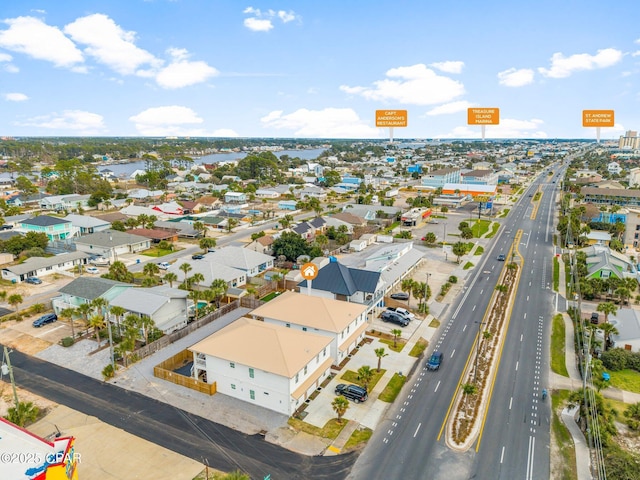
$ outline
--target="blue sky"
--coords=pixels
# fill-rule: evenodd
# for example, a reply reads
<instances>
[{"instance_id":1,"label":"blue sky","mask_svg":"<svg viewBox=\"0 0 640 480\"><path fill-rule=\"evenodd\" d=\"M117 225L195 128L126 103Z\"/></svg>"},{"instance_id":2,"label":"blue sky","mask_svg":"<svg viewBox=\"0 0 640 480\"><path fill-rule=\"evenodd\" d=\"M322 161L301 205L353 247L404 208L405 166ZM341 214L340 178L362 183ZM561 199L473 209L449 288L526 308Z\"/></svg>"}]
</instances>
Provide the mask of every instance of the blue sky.
<instances>
[{"instance_id":1,"label":"blue sky","mask_svg":"<svg viewBox=\"0 0 640 480\"><path fill-rule=\"evenodd\" d=\"M595 138L595 130L581 127L581 112L585 109L614 109L616 127L601 129L602 139L617 138L624 130L640 130L640 34L636 0L621 0L610 6L600 0L508 1L504 0L336 1L138 0L22 0L0 4L0 136L210 136L330 138L386 138L389 130L374 127L376 109L408 109L408 128L395 128L395 138L479 138L480 127L466 125L468 107L500 107L501 125L486 127L486 138Z\"/></svg>"}]
</instances>

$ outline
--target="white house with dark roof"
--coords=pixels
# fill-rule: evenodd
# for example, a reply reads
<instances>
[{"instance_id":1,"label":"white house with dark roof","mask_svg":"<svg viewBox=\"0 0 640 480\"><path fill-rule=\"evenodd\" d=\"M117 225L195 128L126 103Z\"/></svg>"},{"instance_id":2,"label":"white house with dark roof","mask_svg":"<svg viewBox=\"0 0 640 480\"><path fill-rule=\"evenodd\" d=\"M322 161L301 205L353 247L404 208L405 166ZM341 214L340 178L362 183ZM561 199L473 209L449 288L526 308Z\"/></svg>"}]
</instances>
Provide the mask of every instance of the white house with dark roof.
<instances>
[{"instance_id":1,"label":"white house with dark roof","mask_svg":"<svg viewBox=\"0 0 640 480\"><path fill-rule=\"evenodd\" d=\"M182 264L188 264L193 268L189 271L188 276L192 276L196 273L201 273L205 279L198 285L193 286L198 289L206 289L215 279L221 279L225 281L229 288L238 288L247 284L247 275L245 271L222 264L213 260L211 253L207 253L204 259L198 260L193 260L189 258L180 259L168 267L167 273L175 273L178 277L179 281L183 281L185 277L184 273L180 268Z\"/></svg>"},{"instance_id":2,"label":"white house with dark roof","mask_svg":"<svg viewBox=\"0 0 640 480\"><path fill-rule=\"evenodd\" d=\"M77 265L86 264L90 256L83 252L71 252L49 257L31 257L26 259L23 263L15 265L8 265L2 268L2 278L14 282L22 282L28 277L44 277L51 274L73 269Z\"/></svg>"},{"instance_id":3,"label":"white house with dark roof","mask_svg":"<svg viewBox=\"0 0 640 480\"><path fill-rule=\"evenodd\" d=\"M245 248L234 246L228 246L210 253L205 256L205 260L213 263L217 263L243 271L247 277L251 277L256 276L265 271L273 268L274 264L274 257ZM202 260L198 260L200 263Z\"/></svg>"},{"instance_id":4,"label":"white house with dark roof","mask_svg":"<svg viewBox=\"0 0 640 480\"><path fill-rule=\"evenodd\" d=\"M86 252L91 255L102 256L113 262L118 260L118 255L141 252L151 247L151 240L140 236L114 230L106 230L78 238L75 243L78 251Z\"/></svg>"},{"instance_id":5,"label":"white house with dark roof","mask_svg":"<svg viewBox=\"0 0 640 480\"><path fill-rule=\"evenodd\" d=\"M329 352L332 340L327 336L242 317L189 348L194 356L194 376L210 384L216 383L216 392L290 416L295 412L329 375L333 360Z\"/></svg>"},{"instance_id":6,"label":"white house with dark roof","mask_svg":"<svg viewBox=\"0 0 640 480\"><path fill-rule=\"evenodd\" d=\"M139 316L145 316L152 319L156 327L167 334L184 327L187 325L190 300L188 299L189 291L169 287L164 284L156 287L148 288L138 287L124 290L110 301L110 305L122 307L129 313Z\"/></svg>"},{"instance_id":7,"label":"white house with dark roof","mask_svg":"<svg viewBox=\"0 0 640 480\"><path fill-rule=\"evenodd\" d=\"M91 195L68 194L66 195L54 195L42 198L39 202L40 208L44 210L56 210L54 211L72 210L78 208L88 208L88 202L91 196Z\"/></svg>"},{"instance_id":8,"label":"white house with dark roof","mask_svg":"<svg viewBox=\"0 0 640 480\"><path fill-rule=\"evenodd\" d=\"M331 338L331 354L337 366L357 345L364 337L367 326L367 306L365 305L287 291L270 301L253 310L250 314L253 318L284 327L326 336Z\"/></svg>"}]
</instances>

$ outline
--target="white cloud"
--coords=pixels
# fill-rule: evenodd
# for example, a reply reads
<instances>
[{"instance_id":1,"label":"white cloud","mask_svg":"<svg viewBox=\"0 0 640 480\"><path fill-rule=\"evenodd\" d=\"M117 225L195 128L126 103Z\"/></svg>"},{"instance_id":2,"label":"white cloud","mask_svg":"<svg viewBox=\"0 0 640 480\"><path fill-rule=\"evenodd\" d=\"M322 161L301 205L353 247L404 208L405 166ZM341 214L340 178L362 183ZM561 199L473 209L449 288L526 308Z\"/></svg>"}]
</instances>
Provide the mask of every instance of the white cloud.
<instances>
[{"instance_id":1,"label":"white cloud","mask_svg":"<svg viewBox=\"0 0 640 480\"><path fill-rule=\"evenodd\" d=\"M203 120L193 109L184 106L173 105L167 106L149 108L128 119L134 123L137 130L141 135L156 136L165 136L169 135L186 136L209 136L201 129L195 129L191 127L184 127L191 125L202 124Z\"/></svg>"},{"instance_id":2,"label":"white cloud","mask_svg":"<svg viewBox=\"0 0 640 480\"><path fill-rule=\"evenodd\" d=\"M547 138L547 133L540 129L544 123L541 119L522 120L502 118L499 125L489 126L485 129L485 138ZM474 126L462 126L454 128L451 132L434 136L438 138L482 138L481 128Z\"/></svg>"},{"instance_id":3,"label":"white cloud","mask_svg":"<svg viewBox=\"0 0 640 480\"><path fill-rule=\"evenodd\" d=\"M461 73L464 66L464 62L460 61L447 61L443 62L436 62L428 65L434 68L447 73L457 74Z\"/></svg>"},{"instance_id":4,"label":"white cloud","mask_svg":"<svg viewBox=\"0 0 640 480\"><path fill-rule=\"evenodd\" d=\"M186 49L180 49L172 48L167 51L174 58L173 62L159 71L156 76L156 80L159 85L164 88L169 89L181 88L203 82L214 76L219 74L218 70L210 66L205 61L188 61L189 54Z\"/></svg>"},{"instance_id":5,"label":"white cloud","mask_svg":"<svg viewBox=\"0 0 640 480\"><path fill-rule=\"evenodd\" d=\"M138 69L144 66L158 67L162 63L147 51L136 46L135 41L136 37L135 32L125 31L110 18L103 14L93 14L77 19L64 27L64 31L77 43L88 45L85 49L85 53L93 57L99 62L104 64L123 75L136 74Z\"/></svg>"},{"instance_id":6,"label":"white cloud","mask_svg":"<svg viewBox=\"0 0 640 480\"><path fill-rule=\"evenodd\" d=\"M452 114L464 111L473 106L473 104L467 101L455 101L457 102L452 102L438 106L426 112L426 116L433 116L445 114Z\"/></svg>"},{"instance_id":7,"label":"white cloud","mask_svg":"<svg viewBox=\"0 0 640 480\"><path fill-rule=\"evenodd\" d=\"M622 52L615 49L609 48L598 50L596 55L584 54L576 54L566 57L561 53L554 53L551 59L551 67L548 69L540 67L538 70L543 76L553 78L567 78L575 72L585 70L590 70L609 67L619 62L623 56Z\"/></svg>"},{"instance_id":8,"label":"white cloud","mask_svg":"<svg viewBox=\"0 0 640 480\"><path fill-rule=\"evenodd\" d=\"M28 96L22 93L8 93L4 95L6 101L8 101L19 102L28 100L29 98Z\"/></svg>"},{"instance_id":9,"label":"white cloud","mask_svg":"<svg viewBox=\"0 0 640 480\"><path fill-rule=\"evenodd\" d=\"M1 68L10 73L15 73L19 72L19 68L8 62L11 62L13 58L11 55L4 53L0 53L0 60Z\"/></svg>"},{"instance_id":10,"label":"white cloud","mask_svg":"<svg viewBox=\"0 0 640 480\"><path fill-rule=\"evenodd\" d=\"M83 135L88 135L104 133L106 129L101 115L81 110L64 110L61 114L55 113L47 115L30 118L25 121L15 123L16 125L49 129L59 131L73 131L78 134Z\"/></svg>"},{"instance_id":11,"label":"white cloud","mask_svg":"<svg viewBox=\"0 0 640 480\"><path fill-rule=\"evenodd\" d=\"M271 128L279 130L285 130L290 134L297 137L336 138L373 138L381 136L381 130L369 126L362 120L358 116L354 110L347 108L327 108L320 110L300 109L284 116L282 111L273 111L260 119L265 128Z\"/></svg>"},{"instance_id":12,"label":"white cloud","mask_svg":"<svg viewBox=\"0 0 640 480\"><path fill-rule=\"evenodd\" d=\"M372 87L358 87L340 86L341 90L351 94L360 95L369 100L400 103L412 105L429 105L448 102L465 93L464 87L462 83L447 77L439 75L432 70L427 68L424 64L418 64L411 66L391 69L386 72L387 79L375 81Z\"/></svg>"},{"instance_id":13,"label":"white cloud","mask_svg":"<svg viewBox=\"0 0 640 480\"><path fill-rule=\"evenodd\" d=\"M533 83L534 79L534 71L531 69L519 69L512 68L499 72L497 75L499 80L499 84L510 87L519 87L527 85Z\"/></svg>"},{"instance_id":14,"label":"white cloud","mask_svg":"<svg viewBox=\"0 0 640 480\"><path fill-rule=\"evenodd\" d=\"M0 62L9 62L12 60L12 56L8 54L0 52Z\"/></svg>"},{"instance_id":15,"label":"white cloud","mask_svg":"<svg viewBox=\"0 0 640 480\"><path fill-rule=\"evenodd\" d=\"M282 10L276 11L272 9L269 9L265 11L249 6L244 9L242 13L253 16L245 19L243 23L245 27L253 31L260 32L267 32L274 28L273 19L278 19L283 23L288 23L299 18L300 17L291 10L287 11Z\"/></svg>"},{"instance_id":16,"label":"white cloud","mask_svg":"<svg viewBox=\"0 0 640 480\"><path fill-rule=\"evenodd\" d=\"M57 27L49 26L39 19L32 17L19 17L3 21L10 27L6 30L0 31L0 47L11 51L23 53L33 58L48 61L58 67L75 68L78 72L78 65L84 61L82 53L69 38L64 35Z\"/></svg>"},{"instance_id":17,"label":"white cloud","mask_svg":"<svg viewBox=\"0 0 640 480\"><path fill-rule=\"evenodd\" d=\"M257 31L264 32L271 30L273 27L271 20L267 19L260 19L253 17L251 17L244 20L244 26L253 31Z\"/></svg>"}]
</instances>

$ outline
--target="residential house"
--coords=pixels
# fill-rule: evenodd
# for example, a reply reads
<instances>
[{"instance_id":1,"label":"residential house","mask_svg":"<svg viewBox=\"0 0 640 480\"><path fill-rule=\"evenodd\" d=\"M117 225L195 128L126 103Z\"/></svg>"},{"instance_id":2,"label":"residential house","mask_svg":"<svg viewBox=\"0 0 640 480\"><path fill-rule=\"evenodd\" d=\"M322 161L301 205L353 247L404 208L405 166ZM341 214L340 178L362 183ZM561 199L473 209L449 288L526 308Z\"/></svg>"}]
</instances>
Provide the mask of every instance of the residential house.
<instances>
[{"instance_id":1,"label":"residential house","mask_svg":"<svg viewBox=\"0 0 640 480\"><path fill-rule=\"evenodd\" d=\"M611 234L605 231L600 231L592 230L584 236L586 236L588 245L595 245L595 244L608 246L611 240Z\"/></svg>"},{"instance_id":2,"label":"residential house","mask_svg":"<svg viewBox=\"0 0 640 480\"><path fill-rule=\"evenodd\" d=\"M636 187L640 186L640 167L634 167L629 170L628 179L630 188L631 187Z\"/></svg>"},{"instance_id":3,"label":"residential house","mask_svg":"<svg viewBox=\"0 0 640 480\"><path fill-rule=\"evenodd\" d=\"M86 215L69 214L63 219L70 221L72 224L73 229L79 231L80 235L89 234L109 229L111 227L111 223L99 218Z\"/></svg>"},{"instance_id":4,"label":"residential house","mask_svg":"<svg viewBox=\"0 0 640 480\"><path fill-rule=\"evenodd\" d=\"M226 192L224 196L224 199L225 203L234 204L245 204L247 201L247 197L245 193L241 192Z\"/></svg>"},{"instance_id":5,"label":"residential house","mask_svg":"<svg viewBox=\"0 0 640 480\"><path fill-rule=\"evenodd\" d=\"M229 288L240 288L247 284L247 275L245 271L212 261L212 252L206 254L204 259L199 260L185 259L181 259L172 264L167 271L176 274L181 282L185 280L185 273L179 268L185 263L190 265L191 269L187 275L192 276L196 273L203 274L204 280L199 284L194 286L196 289L203 290L207 288L212 284L214 280L220 279L225 281Z\"/></svg>"},{"instance_id":6,"label":"residential house","mask_svg":"<svg viewBox=\"0 0 640 480\"><path fill-rule=\"evenodd\" d=\"M640 352L640 312L633 308L619 308L615 314L609 314L609 323L615 327L619 334L611 334L611 340L615 343L615 347L617 347L634 352Z\"/></svg>"},{"instance_id":7,"label":"residential house","mask_svg":"<svg viewBox=\"0 0 640 480\"><path fill-rule=\"evenodd\" d=\"M296 204L297 206L297 201L293 200L282 200L278 202L278 208L281 210L294 211L297 209Z\"/></svg>"},{"instance_id":8,"label":"residential house","mask_svg":"<svg viewBox=\"0 0 640 480\"><path fill-rule=\"evenodd\" d=\"M253 241L244 248L246 248L262 254L269 255L273 254L272 246L275 239L272 235L265 235L260 237Z\"/></svg>"},{"instance_id":9,"label":"residential house","mask_svg":"<svg viewBox=\"0 0 640 480\"><path fill-rule=\"evenodd\" d=\"M367 222L365 219L347 211L342 211L331 216L334 218L343 221L350 224L355 227L362 227L366 226Z\"/></svg>"},{"instance_id":10,"label":"residential house","mask_svg":"<svg viewBox=\"0 0 640 480\"><path fill-rule=\"evenodd\" d=\"M55 195L42 198L39 203L40 208L44 210L53 210L55 211L72 210L79 208L88 209L88 202L91 195L86 195L70 194L68 195Z\"/></svg>"},{"instance_id":11,"label":"residential house","mask_svg":"<svg viewBox=\"0 0 640 480\"><path fill-rule=\"evenodd\" d=\"M206 255L206 260L210 262L228 266L243 271L249 277L256 276L265 271L273 268L274 257L268 255L244 248L235 246L228 246L210 253Z\"/></svg>"},{"instance_id":12,"label":"residential house","mask_svg":"<svg viewBox=\"0 0 640 480\"><path fill-rule=\"evenodd\" d=\"M59 289L60 296L56 297L52 299L52 304L54 311L58 314L63 310L67 308L76 308L85 303L90 303L97 298L103 298L109 303L115 298L123 292L134 287L134 285L103 278L90 276L83 276L73 280L73 281Z\"/></svg>"},{"instance_id":13,"label":"residential house","mask_svg":"<svg viewBox=\"0 0 640 480\"><path fill-rule=\"evenodd\" d=\"M113 262L118 260L118 255L131 254L140 252L149 249L152 243L150 239L124 232L113 230L106 230L78 238L75 243L78 251L86 252L91 255L102 256Z\"/></svg>"},{"instance_id":14,"label":"residential house","mask_svg":"<svg viewBox=\"0 0 640 480\"><path fill-rule=\"evenodd\" d=\"M72 269L77 265L82 265L87 263L89 257L86 253L80 252L71 252L49 257L32 257L28 258L22 263L15 265L7 265L2 268L2 278L15 283L24 281L28 277L42 277L62 271L67 271Z\"/></svg>"},{"instance_id":15,"label":"residential house","mask_svg":"<svg viewBox=\"0 0 640 480\"><path fill-rule=\"evenodd\" d=\"M163 214L171 216L181 215L185 214L184 213L183 207L176 202L169 202L165 203L151 207L153 211Z\"/></svg>"},{"instance_id":16,"label":"residential house","mask_svg":"<svg viewBox=\"0 0 640 480\"><path fill-rule=\"evenodd\" d=\"M619 164L618 162L609 162L607 166L607 170L610 174L614 175L618 175L622 172L622 168Z\"/></svg>"},{"instance_id":17,"label":"residential house","mask_svg":"<svg viewBox=\"0 0 640 480\"><path fill-rule=\"evenodd\" d=\"M128 313L140 316L146 316L153 320L155 327L167 334L186 326L188 321L189 302L188 291L170 287L166 284L149 288L137 287L125 290L112 299L109 305L123 307Z\"/></svg>"},{"instance_id":18,"label":"residential house","mask_svg":"<svg viewBox=\"0 0 640 480\"><path fill-rule=\"evenodd\" d=\"M332 341L329 337L243 317L239 319L189 348L194 356L194 377L210 384L216 383L216 392L290 416L294 413L328 376L333 359L329 354L329 346Z\"/></svg>"},{"instance_id":19,"label":"residential house","mask_svg":"<svg viewBox=\"0 0 640 480\"><path fill-rule=\"evenodd\" d=\"M311 185L305 185L302 189L293 191L296 197L300 199L311 198L316 198L321 201L325 200L327 196L327 192L324 188Z\"/></svg>"},{"instance_id":20,"label":"residential house","mask_svg":"<svg viewBox=\"0 0 640 480\"><path fill-rule=\"evenodd\" d=\"M600 278L604 279L614 277L621 279L628 278L632 278L639 279L638 272L633 262L626 256L613 250L606 246L596 244L579 250L586 254L587 273L586 278Z\"/></svg>"},{"instance_id":21,"label":"residential house","mask_svg":"<svg viewBox=\"0 0 640 480\"><path fill-rule=\"evenodd\" d=\"M178 242L178 234L179 230L177 228L171 229L162 229L156 228L152 229L144 228L137 228L126 231L128 233L150 239L154 243L158 243L162 241L174 242Z\"/></svg>"},{"instance_id":22,"label":"residential house","mask_svg":"<svg viewBox=\"0 0 640 480\"><path fill-rule=\"evenodd\" d=\"M295 292L287 291L250 312L252 318L283 327L313 334L322 335L331 339L330 350L335 366L342 362L364 337L367 326L367 309L366 305L341 301L319 296L311 296Z\"/></svg>"},{"instance_id":23,"label":"residential house","mask_svg":"<svg viewBox=\"0 0 640 480\"><path fill-rule=\"evenodd\" d=\"M61 240L72 237L79 231L74 228L71 221L46 215L41 215L32 218L21 220L17 227L17 230L27 233L28 232L45 233L50 241Z\"/></svg>"},{"instance_id":24,"label":"residential house","mask_svg":"<svg viewBox=\"0 0 640 480\"><path fill-rule=\"evenodd\" d=\"M280 197L280 193L277 191L273 189L257 189L255 193L256 198L261 199L276 199Z\"/></svg>"}]
</instances>

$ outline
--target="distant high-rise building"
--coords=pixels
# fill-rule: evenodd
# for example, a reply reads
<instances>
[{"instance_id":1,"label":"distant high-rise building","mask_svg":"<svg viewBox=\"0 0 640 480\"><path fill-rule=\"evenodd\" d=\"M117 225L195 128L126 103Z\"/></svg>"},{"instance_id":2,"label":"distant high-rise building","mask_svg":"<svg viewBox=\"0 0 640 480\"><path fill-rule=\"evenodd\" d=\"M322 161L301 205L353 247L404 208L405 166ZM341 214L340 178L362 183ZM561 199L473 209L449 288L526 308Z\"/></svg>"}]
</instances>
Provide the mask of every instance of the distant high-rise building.
<instances>
[{"instance_id":1,"label":"distant high-rise building","mask_svg":"<svg viewBox=\"0 0 640 480\"><path fill-rule=\"evenodd\" d=\"M625 132L625 135L620 137L619 144L619 148L640 149L640 137L638 137L638 132L629 130Z\"/></svg>"}]
</instances>

